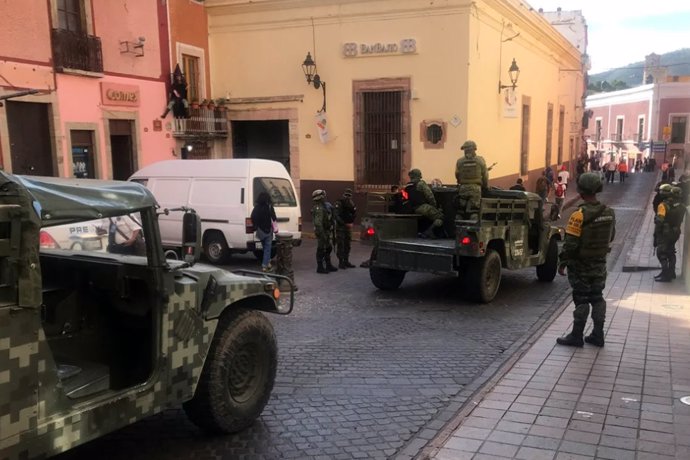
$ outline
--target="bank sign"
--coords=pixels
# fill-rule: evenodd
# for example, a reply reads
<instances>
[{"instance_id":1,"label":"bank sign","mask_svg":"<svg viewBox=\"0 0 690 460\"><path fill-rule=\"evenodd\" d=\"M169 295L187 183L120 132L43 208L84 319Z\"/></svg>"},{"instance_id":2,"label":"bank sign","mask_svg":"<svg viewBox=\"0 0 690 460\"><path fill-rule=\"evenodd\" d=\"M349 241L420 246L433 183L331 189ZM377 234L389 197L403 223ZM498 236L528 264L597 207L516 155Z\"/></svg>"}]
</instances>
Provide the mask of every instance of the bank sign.
<instances>
[{"instance_id":1,"label":"bank sign","mask_svg":"<svg viewBox=\"0 0 690 460\"><path fill-rule=\"evenodd\" d=\"M416 39L403 39L398 42L386 42L364 43L349 42L344 44L342 49L344 57L351 58L356 57L379 56L393 55L410 54L414 54L417 52L416 43Z\"/></svg>"}]
</instances>

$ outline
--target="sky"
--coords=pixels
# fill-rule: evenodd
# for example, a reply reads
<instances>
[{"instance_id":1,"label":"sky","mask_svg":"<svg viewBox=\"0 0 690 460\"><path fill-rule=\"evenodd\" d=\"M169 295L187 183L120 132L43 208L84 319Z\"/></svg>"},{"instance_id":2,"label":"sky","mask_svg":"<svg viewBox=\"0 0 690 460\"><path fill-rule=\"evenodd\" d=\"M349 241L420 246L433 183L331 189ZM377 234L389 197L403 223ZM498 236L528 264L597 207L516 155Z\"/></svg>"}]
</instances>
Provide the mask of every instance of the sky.
<instances>
[{"instance_id":1,"label":"sky","mask_svg":"<svg viewBox=\"0 0 690 460\"><path fill-rule=\"evenodd\" d=\"M593 74L643 60L645 56L651 53L661 54L683 48L690 48L690 0L526 0L535 9L542 8L546 11L555 11L559 6L564 11L581 10L588 26L588 46L587 51L590 57L592 67L589 73Z\"/></svg>"}]
</instances>

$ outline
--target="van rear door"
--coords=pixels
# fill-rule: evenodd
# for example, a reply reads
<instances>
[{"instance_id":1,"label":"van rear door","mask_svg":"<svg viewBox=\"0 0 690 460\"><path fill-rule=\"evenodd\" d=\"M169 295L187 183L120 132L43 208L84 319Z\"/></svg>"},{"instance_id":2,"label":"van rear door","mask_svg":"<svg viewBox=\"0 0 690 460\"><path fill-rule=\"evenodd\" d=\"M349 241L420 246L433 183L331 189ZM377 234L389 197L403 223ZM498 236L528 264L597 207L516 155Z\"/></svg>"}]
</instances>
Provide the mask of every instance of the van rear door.
<instances>
[{"instance_id":1,"label":"van rear door","mask_svg":"<svg viewBox=\"0 0 690 460\"><path fill-rule=\"evenodd\" d=\"M189 197L189 206L195 209L201 218L202 228L202 234L206 235L208 231L217 231L223 234L229 248L233 249L246 250L246 238L245 223L247 203L247 193L244 180L237 178L193 178Z\"/></svg>"},{"instance_id":2,"label":"van rear door","mask_svg":"<svg viewBox=\"0 0 690 460\"><path fill-rule=\"evenodd\" d=\"M149 178L146 185L156 198L161 208L177 208L181 206L189 206L188 197L191 179L187 178ZM181 237L182 219L183 213L177 212L173 212L168 215L163 214L159 216L159 223L162 242L163 246L173 246L177 247L181 245Z\"/></svg>"}]
</instances>

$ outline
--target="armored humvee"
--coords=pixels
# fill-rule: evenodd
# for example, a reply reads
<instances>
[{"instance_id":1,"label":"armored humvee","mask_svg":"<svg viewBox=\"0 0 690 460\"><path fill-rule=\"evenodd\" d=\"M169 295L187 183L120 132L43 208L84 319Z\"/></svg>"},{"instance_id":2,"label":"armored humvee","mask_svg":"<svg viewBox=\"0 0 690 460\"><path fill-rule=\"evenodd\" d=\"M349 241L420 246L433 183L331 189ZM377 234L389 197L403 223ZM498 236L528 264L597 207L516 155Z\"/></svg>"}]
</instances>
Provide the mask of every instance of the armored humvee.
<instances>
[{"instance_id":1,"label":"armored humvee","mask_svg":"<svg viewBox=\"0 0 690 460\"><path fill-rule=\"evenodd\" d=\"M13 176L0 172L0 458L46 458L181 403L192 421L209 431L225 433L242 430L260 415L269 398L276 374L277 348L273 327L263 312L289 314L295 297L290 289L289 301L281 302L277 281L285 277L252 272L237 273L197 263L200 252L200 218L191 210L183 209L184 260L167 260L162 249L157 218L162 211L149 191L139 183ZM61 249L57 244L43 245L46 227L120 216L134 215L143 232L145 246L142 255L113 254L98 246Z\"/></svg>"},{"instance_id":2,"label":"armored humvee","mask_svg":"<svg viewBox=\"0 0 690 460\"><path fill-rule=\"evenodd\" d=\"M440 238L431 239L419 237L423 218L410 213L371 212L367 214L369 228L364 230L373 240L373 249L369 263L370 277L375 287L385 290L397 289L403 282L406 272L423 272L460 277L469 296L475 300L485 303L493 300L499 288L502 268L513 269L536 267L538 280L550 282L554 279L557 270L558 242L563 236L563 230L550 225L544 219L540 197L533 193L509 190L491 189L483 193L477 220L463 220L455 218L454 198L457 193L455 187L433 187L435 198L444 211L444 228ZM385 208L386 199L378 198Z\"/></svg>"}]
</instances>

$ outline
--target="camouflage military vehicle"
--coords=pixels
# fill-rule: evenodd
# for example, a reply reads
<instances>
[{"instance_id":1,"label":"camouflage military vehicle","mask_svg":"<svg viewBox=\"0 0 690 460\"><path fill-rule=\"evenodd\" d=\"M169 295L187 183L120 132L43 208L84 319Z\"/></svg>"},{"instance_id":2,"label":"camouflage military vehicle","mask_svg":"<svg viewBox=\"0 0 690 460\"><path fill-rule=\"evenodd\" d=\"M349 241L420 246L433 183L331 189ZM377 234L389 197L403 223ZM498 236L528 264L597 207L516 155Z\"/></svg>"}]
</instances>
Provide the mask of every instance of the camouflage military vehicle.
<instances>
[{"instance_id":1,"label":"camouflage military vehicle","mask_svg":"<svg viewBox=\"0 0 690 460\"><path fill-rule=\"evenodd\" d=\"M385 290L397 289L403 282L406 272L423 272L460 277L469 296L475 300L485 303L492 301L499 288L502 268L513 269L536 267L538 280L549 282L554 279L557 269L558 248L557 242L562 239L562 230L547 223L544 219L539 195L527 192L492 189L483 194L478 220L456 220L453 200L456 194L455 187L440 187L433 189L437 202L444 212L444 237L433 239L419 238L421 217L413 214L382 212L369 213L366 233L373 238L373 248L369 264L370 278L377 288Z\"/></svg>"},{"instance_id":2,"label":"camouflage military vehicle","mask_svg":"<svg viewBox=\"0 0 690 460\"><path fill-rule=\"evenodd\" d=\"M197 263L200 251L200 219L195 213L185 209L183 235L185 260L167 260L162 249L157 218L161 211L149 191L139 183L11 176L0 171L0 459L40 458L61 452L181 403L191 420L209 431L227 433L243 429L260 415L269 398L276 374L277 348L273 327L263 312L286 314L292 310L293 292L283 305L276 282L283 277L251 272L240 274ZM135 213L144 233L144 256L113 254L94 244L94 250L79 249L42 248L43 228Z\"/></svg>"}]
</instances>

